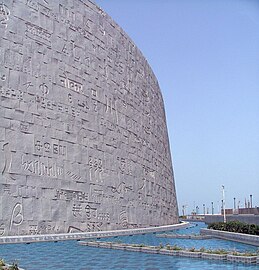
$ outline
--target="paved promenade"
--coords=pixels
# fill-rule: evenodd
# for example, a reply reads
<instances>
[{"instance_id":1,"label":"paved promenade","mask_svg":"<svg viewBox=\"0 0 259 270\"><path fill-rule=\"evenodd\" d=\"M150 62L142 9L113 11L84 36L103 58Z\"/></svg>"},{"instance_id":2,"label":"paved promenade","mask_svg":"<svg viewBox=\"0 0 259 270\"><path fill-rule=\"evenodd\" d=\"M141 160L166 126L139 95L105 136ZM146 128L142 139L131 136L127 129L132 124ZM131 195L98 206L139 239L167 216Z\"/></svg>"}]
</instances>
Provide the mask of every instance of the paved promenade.
<instances>
[{"instance_id":1,"label":"paved promenade","mask_svg":"<svg viewBox=\"0 0 259 270\"><path fill-rule=\"evenodd\" d=\"M132 229L117 230L109 231L89 232L75 233L51 234L37 235L30 235L14 236L0 237L0 244L5 244L26 243L39 242L58 241L73 240L77 240L89 238L100 238L117 236L141 234L157 232L171 231L172 230L181 229L188 226L190 224L187 222L183 222L178 224L170 225L155 227Z\"/></svg>"}]
</instances>

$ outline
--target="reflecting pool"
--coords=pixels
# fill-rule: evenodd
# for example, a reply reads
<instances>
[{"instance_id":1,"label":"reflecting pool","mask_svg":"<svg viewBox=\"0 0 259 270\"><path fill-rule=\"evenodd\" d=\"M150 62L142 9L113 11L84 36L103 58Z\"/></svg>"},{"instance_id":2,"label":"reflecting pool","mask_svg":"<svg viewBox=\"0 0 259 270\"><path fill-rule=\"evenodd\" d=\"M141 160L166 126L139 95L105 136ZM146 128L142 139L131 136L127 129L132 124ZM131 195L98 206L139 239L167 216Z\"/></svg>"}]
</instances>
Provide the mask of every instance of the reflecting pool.
<instances>
[{"instance_id":1,"label":"reflecting pool","mask_svg":"<svg viewBox=\"0 0 259 270\"><path fill-rule=\"evenodd\" d=\"M130 244L141 244L148 245L157 246L161 244L164 245L168 244L171 245L175 245L179 246L183 248L190 248L195 247L197 250L203 247L206 249L223 249L227 250L244 252L246 251L255 252L257 251L257 247L245 244L213 238L213 239L200 240L188 239L181 239L158 237L162 233L158 233L146 234L142 235L122 236L100 239L102 241L120 242ZM190 226L184 229L176 230L170 232L166 232L166 234L199 234L201 228L208 227L202 222L195 223L191 223Z\"/></svg>"},{"instance_id":2,"label":"reflecting pool","mask_svg":"<svg viewBox=\"0 0 259 270\"><path fill-rule=\"evenodd\" d=\"M258 265L251 265L235 264L224 262L184 258L155 254L149 254L119 250L95 248L79 245L77 241L62 241L57 243L52 242L24 244L16 244L0 245L0 257L4 258L7 262L11 262L15 260L19 262L20 267L30 270L41 270L39 269L50 270L75 269L80 270L121 269L130 270L134 269L153 270L173 269L178 270L224 269L238 270L247 269L258 269ZM154 234L148 234L144 235L127 236L111 238L108 240L116 241L120 241L128 243L144 243L152 245L157 245L161 243L169 243L187 247L226 248L244 251L256 251L256 247L233 242L213 239L205 240L172 239L164 238L159 238ZM205 225L199 223L200 225L187 229L178 230L177 233L198 233L200 227Z\"/></svg>"}]
</instances>

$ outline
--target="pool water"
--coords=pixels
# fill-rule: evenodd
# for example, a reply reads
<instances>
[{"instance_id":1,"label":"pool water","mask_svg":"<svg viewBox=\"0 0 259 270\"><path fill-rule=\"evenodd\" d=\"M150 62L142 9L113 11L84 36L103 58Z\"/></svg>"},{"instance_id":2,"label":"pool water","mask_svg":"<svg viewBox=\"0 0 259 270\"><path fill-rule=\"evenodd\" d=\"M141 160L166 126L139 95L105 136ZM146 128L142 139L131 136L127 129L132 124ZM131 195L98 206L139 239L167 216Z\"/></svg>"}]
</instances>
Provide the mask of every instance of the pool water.
<instances>
[{"instance_id":1,"label":"pool water","mask_svg":"<svg viewBox=\"0 0 259 270\"><path fill-rule=\"evenodd\" d=\"M229 241L218 239L195 240L193 239L180 239L159 237L159 233L155 233L151 234L137 235L127 236L123 236L100 239L100 241L104 241L119 242L130 244L140 244L156 246L162 244L163 246L167 244L172 245L176 245L183 248L190 248L194 247L198 249L202 248L215 250L216 249L222 249L234 251L247 252L245 251L253 252L257 252L257 247L245 244ZM186 228L169 232L166 232L166 234L199 234L200 228L206 228L205 223L199 222L200 223L190 224L190 228Z\"/></svg>"},{"instance_id":2,"label":"pool water","mask_svg":"<svg viewBox=\"0 0 259 270\"><path fill-rule=\"evenodd\" d=\"M0 245L0 258L4 258L8 262L18 261L20 267L30 270L58 270L74 269L81 270L121 269L130 270L134 269L147 270L161 270L172 269L179 270L224 269L238 270L247 269L259 269L258 265L251 265L235 264L224 262L184 258L154 254L149 254L119 250L95 248L79 245L77 241L62 241L57 243L52 242L23 244L16 244ZM108 240L138 243L155 244L168 241L177 242L179 246L194 246L201 245L205 247L208 246L219 248L219 246L230 247L237 250L256 251L256 247L233 242L212 239L208 240L195 240L175 239L157 238L155 234L145 234L147 235L126 236L113 238ZM190 233L197 233L197 231L202 224L196 227L196 229L190 229ZM189 229L184 229L177 232L186 234Z\"/></svg>"}]
</instances>

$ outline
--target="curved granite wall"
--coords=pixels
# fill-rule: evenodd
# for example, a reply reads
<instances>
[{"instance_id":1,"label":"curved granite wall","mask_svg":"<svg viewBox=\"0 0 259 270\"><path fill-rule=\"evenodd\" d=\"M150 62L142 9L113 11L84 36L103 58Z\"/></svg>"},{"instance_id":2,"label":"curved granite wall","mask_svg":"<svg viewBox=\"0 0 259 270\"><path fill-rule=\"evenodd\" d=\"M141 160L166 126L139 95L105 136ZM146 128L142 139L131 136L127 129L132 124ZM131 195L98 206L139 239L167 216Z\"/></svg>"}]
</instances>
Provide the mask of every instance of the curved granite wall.
<instances>
[{"instance_id":1,"label":"curved granite wall","mask_svg":"<svg viewBox=\"0 0 259 270\"><path fill-rule=\"evenodd\" d=\"M146 60L123 30L104 12L91 2L79 0L5 0L0 6L0 170L0 235L37 234L144 227L178 223L178 213L163 102L157 81Z\"/></svg>"}]
</instances>

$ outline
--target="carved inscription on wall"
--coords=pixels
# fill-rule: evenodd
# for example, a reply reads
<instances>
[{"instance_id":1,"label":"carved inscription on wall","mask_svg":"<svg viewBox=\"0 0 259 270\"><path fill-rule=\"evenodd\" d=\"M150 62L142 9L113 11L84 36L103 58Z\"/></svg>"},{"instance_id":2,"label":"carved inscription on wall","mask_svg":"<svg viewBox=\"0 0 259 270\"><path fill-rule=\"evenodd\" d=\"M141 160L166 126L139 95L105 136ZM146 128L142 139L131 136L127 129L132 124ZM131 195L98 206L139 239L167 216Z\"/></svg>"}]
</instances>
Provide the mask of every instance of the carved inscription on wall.
<instances>
[{"instance_id":1,"label":"carved inscription on wall","mask_svg":"<svg viewBox=\"0 0 259 270\"><path fill-rule=\"evenodd\" d=\"M157 81L149 65L138 49L121 29L109 16L90 1L69 0L45 1L30 0L8 1L0 3L0 94L0 202L0 235L36 234L92 231L165 225L178 222L177 206L171 160L162 98Z\"/></svg>"},{"instance_id":2,"label":"carved inscription on wall","mask_svg":"<svg viewBox=\"0 0 259 270\"><path fill-rule=\"evenodd\" d=\"M59 165L58 164L56 159L56 161L54 160L50 161L46 159L39 157L33 158L23 154L21 162L22 167L25 172L33 175L42 176L47 176L53 178L59 178L64 176L64 170L63 166Z\"/></svg>"},{"instance_id":3,"label":"carved inscription on wall","mask_svg":"<svg viewBox=\"0 0 259 270\"><path fill-rule=\"evenodd\" d=\"M40 42L47 45L51 45L51 32L50 34L47 30L40 27L31 23L27 22L26 25L26 27L25 36L34 40L38 42Z\"/></svg>"},{"instance_id":4,"label":"carved inscription on wall","mask_svg":"<svg viewBox=\"0 0 259 270\"><path fill-rule=\"evenodd\" d=\"M78 93L82 93L83 91L83 85L80 83L68 78L61 76L60 77L60 82L62 86L66 88L76 92Z\"/></svg>"},{"instance_id":5,"label":"carved inscription on wall","mask_svg":"<svg viewBox=\"0 0 259 270\"><path fill-rule=\"evenodd\" d=\"M37 137L34 141L34 153L40 155L55 156L57 157L61 156L62 157L66 157L67 153L67 149L66 144L65 142L59 142L55 140L52 140L47 138L43 138Z\"/></svg>"},{"instance_id":6,"label":"carved inscription on wall","mask_svg":"<svg viewBox=\"0 0 259 270\"><path fill-rule=\"evenodd\" d=\"M7 27L7 23L9 19L10 13L10 11L7 6L3 3L1 3L0 6L0 25L5 28Z\"/></svg>"}]
</instances>

